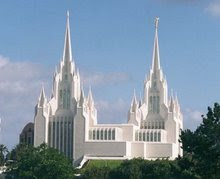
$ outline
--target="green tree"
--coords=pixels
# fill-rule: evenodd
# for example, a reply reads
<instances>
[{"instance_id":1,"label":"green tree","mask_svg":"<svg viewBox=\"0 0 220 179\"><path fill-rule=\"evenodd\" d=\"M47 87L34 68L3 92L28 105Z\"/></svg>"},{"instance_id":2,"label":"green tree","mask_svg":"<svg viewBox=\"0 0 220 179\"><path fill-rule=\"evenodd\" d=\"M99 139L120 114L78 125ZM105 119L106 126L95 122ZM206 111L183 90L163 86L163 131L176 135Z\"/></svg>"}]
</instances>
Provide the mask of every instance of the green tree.
<instances>
[{"instance_id":1,"label":"green tree","mask_svg":"<svg viewBox=\"0 0 220 179\"><path fill-rule=\"evenodd\" d=\"M13 178L32 179L66 179L73 178L74 176L74 170L72 165L70 161L62 154L61 154L56 150L47 146L47 145L43 144L42 145L36 148L29 146L24 147L20 152L16 154L16 161L12 164L9 167L8 174L8 178Z\"/></svg>"},{"instance_id":2,"label":"green tree","mask_svg":"<svg viewBox=\"0 0 220 179\"><path fill-rule=\"evenodd\" d=\"M187 161L190 162L191 168L192 169L194 169L197 174L203 178L220 178L220 106L218 103L214 103L214 108L208 107L208 112L206 116L202 116L203 120L200 126L193 132L189 130L186 130L182 132L181 136L181 140L183 144L184 156L185 157L186 156L191 159Z\"/></svg>"},{"instance_id":3,"label":"green tree","mask_svg":"<svg viewBox=\"0 0 220 179\"><path fill-rule=\"evenodd\" d=\"M1 144L0 145L0 166L4 165L5 161L5 157L8 151L7 147L5 145Z\"/></svg>"}]
</instances>

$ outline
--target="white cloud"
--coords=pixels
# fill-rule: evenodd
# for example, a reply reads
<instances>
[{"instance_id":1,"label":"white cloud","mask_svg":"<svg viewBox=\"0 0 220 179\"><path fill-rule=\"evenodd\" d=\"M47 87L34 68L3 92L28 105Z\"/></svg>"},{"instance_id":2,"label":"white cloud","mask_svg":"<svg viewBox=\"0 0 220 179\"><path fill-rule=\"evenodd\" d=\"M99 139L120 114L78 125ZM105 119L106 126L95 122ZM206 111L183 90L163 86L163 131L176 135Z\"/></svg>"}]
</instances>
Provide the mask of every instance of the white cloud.
<instances>
[{"instance_id":1,"label":"white cloud","mask_svg":"<svg viewBox=\"0 0 220 179\"><path fill-rule=\"evenodd\" d=\"M205 10L213 16L219 17L220 15L220 1L216 1L218 0L215 1L210 3L206 9Z\"/></svg>"},{"instance_id":2,"label":"white cloud","mask_svg":"<svg viewBox=\"0 0 220 179\"><path fill-rule=\"evenodd\" d=\"M184 129L188 129L195 130L197 127L202 121L202 117L201 117L204 113L198 110L195 110L187 108L188 109L183 110L184 120Z\"/></svg>"},{"instance_id":3,"label":"white cloud","mask_svg":"<svg viewBox=\"0 0 220 179\"><path fill-rule=\"evenodd\" d=\"M122 82L125 82L131 80L131 76L130 78L129 74L122 72L103 73L100 72L82 72L82 76L83 84L86 86L92 85L93 86L110 85L118 84Z\"/></svg>"},{"instance_id":4,"label":"white cloud","mask_svg":"<svg viewBox=\"0 0 220 179\"><path fill-rule=\"evenodd\" d=\"M110 102L102 100L97 101L96 104L97 109L98 113L98 122L103 123L126 123L127 121L127 115L129 107L129 104L124 100L120 98L113 102Z\"/></svg>"},{"instance_id":5,"label":"white cloud","mask_svg":"<svg viewBox=\"0 0 220 179\"><path fill-rule=\"evenodd\" d=\"M29 62L14 62L4 56L0 55L0 114L0 118L2 118L2 129L0 139L1 139L0 143L3 143L10 147L16 144L18 141L19 134L24 126L28 121L33 121L34 111L34 107L37 101L38 96L40 92L41 84L44 83L47 90L48 88L48 82L50 78L50 72L38 64L34 64Z\"/></svg>"}]
</instances>

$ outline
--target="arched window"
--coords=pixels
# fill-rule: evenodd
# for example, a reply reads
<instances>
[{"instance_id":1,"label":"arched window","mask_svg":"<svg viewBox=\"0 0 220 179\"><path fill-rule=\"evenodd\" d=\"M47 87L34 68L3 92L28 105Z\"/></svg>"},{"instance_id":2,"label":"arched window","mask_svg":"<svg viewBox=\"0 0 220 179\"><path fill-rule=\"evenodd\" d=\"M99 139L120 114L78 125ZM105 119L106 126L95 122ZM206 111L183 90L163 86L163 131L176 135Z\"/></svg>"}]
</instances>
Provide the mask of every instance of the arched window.
<instances>
[{"instance_id":1,"label":"arched window","mask_svg":"<svg viewBox=\"0 0 220 179\"><path fill-rule=\"evenodd\" d=\"M108 132L108 140L111 140L111 129L109 129Z\"/></svg>"},{"instance_id":2,"label":"arched window","mask_svg":"<svg viewBox=\"0 0 220 179\"><path fill-rule=\"evenodd\" d=\"M148 122L148 129L151 129L151 122Z\"/></svg>"},{"instance_id":3,"label":"arched window","mask_svg":"<svg viewBox=\"0 0 220 179\"><path fill-rule=\"evenodd\" d=\"M139 141L142 141L142 134L143 133L139 132Z\"/></svg>"},{"instance_id":4,"label":"arched window","mask_svg":"<svg viewBox=\"0 0 220 179\"><path fill-rule=\"evenodd\" d=\"M107 140L108 133L106 128L105 130L105 134L104 139Z\"/></svg>"},{"instance_id":5,"label":"arched window","mask_svg":"<svg viewBox=\"0 0 220 179\"><path fill-rule=\"evenodd\" d=\"M159 122L159 129L161 129L161 122Z\"/></svg>"},{"instance_id":6,"label":"arched window","mask_svg":"<svg viewBox=\"0 0 220 179\"><path fill-rule=\"evenodd\" d=\"M115 140L115 129L113 129L112 132L112 140Z\"/></svg>"},{"instance_id":7,"label":"arched window","mask_svg":"<svg viewBox=\"0 0 220 179\"><path fill-rule=\"evenodd\" d=\"M68 89L67 92L67 107L69 110L70 106L70 89Z\"/></svg>"},{"instance_id":8,"label":"arched window","mask_svg":"<svg viewBox=\"0 0 220 179\"><path fill-rule=\"evenodd\" d=\"M66 109L66 90L64 88L63 93L63 108Z\"/></svg>"},{"instance_id":9,"label":"arched window","mask_svg":"<svg viewBox=\"0 0 220 179\"><path fill-rule=\"evenodd\" d=\"M103 134L103 129L101 129L101 139L102 141L104 137Z\"/></svg>"},{"instance_id":10,"label":"arched window","mask_svg":"<svg viewBox=\"0 0 220 179\"><path fill-rule=\"evenodd\" d=\"M100 134L99 133L99 129L97 129L97 140L99 140Z\"/></svg>"},{"instance_id":11,"label":"arched window","mask_svg":"<svg viewBox=\"0 0 220 179\"><path fill-rule=\"evenodd\" d=\"M146 140L145 133L144 131L143 133L143 141L145 141Z\"/></svg>"},{"instance_id":12,"label":"arched window","mask_svg":"<svg viewBox=\"0 0 220 179\"><path fill-rule=\"evenodd\" d=\"M160 98L161 97L157 96L157 105L156 103L157 107L157 111L155 112L159 113L160 111Z\"/></svg>"},{"instance_id":13,"label":"arched window","mask_svg":"<svg viewBox=\"0 0 220 179\"><path fill-rule=\"evenodd\" d=\"M153 96L153 113L156 113L156 106L157 108L156 101L156 96Z\"/></svg>"},{"instance_id":14,"label":"arched window","mask_svg":"<svg viewBox=\"0 0 220 179\"><path fill-rule=\"evenodd\" d=\"M161 132L158 132L158 142L161 142Z\"/></svg>"},{"instance_id":15,"label":"arched window","mask_svg":"<svg viewBox=\"0 0 220 179\"><path fill-rule=\"evenodd\" d=\"M149 132L147 132L147 141L149 141Z\"/></svg>"},{"instance_id":16,"label":"arched window","mask_svg":"<svg viewBox=\"0 0 220 179\"><path fill-rule=\"evenodd\" d=\"M155 129L158 129L158 123L159 122L155 121Z\"/></svg>"},{"instance_id":17,"label":"arched window","mask_svg":"<svg viewBox=\"0 0 220 179\"><path fill-rule=\"evenodd\" d=\"M162 129L165 129L165 125L163 121L162 124Z\"/></svg>"},{"instance_id":18,"label":"arched window","mask_svg":"<svg viewBox=\"0 0 220 179\"><path fill-rule=\"evenodd\" d=\"M153 142L153 132L151 132L150 135L150 141Z\"/></svg>"},{"instance_id":19,"label":"arched window","mask_svg":"<svg viewBox=\"0 0 220 179\"><path fill-rule=\"evenodd\" d=\"M157 142L157 132L154 132L154 142Z\"/></svg>"},{"instance_id":20,"label":"arched window","mask_svg":"<svg viewBox=\"0 0 220 179\"><path fill-rule=\"evenodd\" d=\"M97 139L95 138L96 134L96 132L97 131L93 130L93 140Z\"/></svg>"}]
</instances>

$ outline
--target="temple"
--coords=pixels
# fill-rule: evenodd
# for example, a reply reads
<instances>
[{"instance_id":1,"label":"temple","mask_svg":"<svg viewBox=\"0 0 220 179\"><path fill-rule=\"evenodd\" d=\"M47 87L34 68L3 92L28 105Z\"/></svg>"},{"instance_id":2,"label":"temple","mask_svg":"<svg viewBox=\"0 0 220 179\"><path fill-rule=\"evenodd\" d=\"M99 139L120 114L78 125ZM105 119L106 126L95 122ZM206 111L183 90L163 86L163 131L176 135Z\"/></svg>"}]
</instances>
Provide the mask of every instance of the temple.
<instances>
[{"instance_id":1,"label":"temple","mask_svg":"<svg viewBox=\"0 0 220 179\"><path fill-rule=\"evenodd\" d=\"M74 165L81 165L86 161L90 159L129 159L139 157L146 159L150 159L167 158L172 160L182 154L181 144L179 141L180 132L183 127L183 118L177 97L172 94L168 98L168 91L167 82L160 65L160 61L158 35L158 24L159 18L155 18L155 33L152 62L152 67L144 83L143 99L137 100L135 93L132 99L130 108L128 112L127 124L98 124L97 119L97 112L91 89L90 89L87 97L85 96L82 84L80 78L80 74L75 65L72 53L69 17L69 13L67 13L67 17L63 56L58 67L55 71L53 78L52 94L50 99L46 98L43 86L40 94L38 102L35 109L34 126L34 146L38 146L44 142L63 153L72 160Z\"/></svg>"}]
</instances>

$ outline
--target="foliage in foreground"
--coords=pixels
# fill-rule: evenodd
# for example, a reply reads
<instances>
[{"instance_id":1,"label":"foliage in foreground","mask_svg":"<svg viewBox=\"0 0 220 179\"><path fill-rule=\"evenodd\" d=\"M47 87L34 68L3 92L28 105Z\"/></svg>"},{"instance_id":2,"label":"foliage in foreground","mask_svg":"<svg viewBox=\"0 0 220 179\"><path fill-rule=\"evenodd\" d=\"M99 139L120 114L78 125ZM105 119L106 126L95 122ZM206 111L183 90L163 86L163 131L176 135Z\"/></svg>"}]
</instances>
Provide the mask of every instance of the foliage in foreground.
<instances>
[{"instance_id":1,"label":"foliage in foreground","mask_svg":"<svg viewBox=\"0 0 220 179\"><path fill-rule=\"evenodd\" d=\"M30 146L23 146L22 151L20 147L18 147L20 150L16 152L15 152L16 160L13 164L9 165L9 169L7 174L8 178L13 178L20 179L18 178L27 179L31 179L29 178L38 179L66 179L73 178L74 174L72 165L70 161L62 154L61 154L56 150L52 148L50 148L44 144L40 146L35 148Z\"/></svg>"},{"instance_id":2,"label":"foliage in foreground","mask_svg":"<svg viewBox=\"0 0 220 179\"><path fill-rule=\"evenodd\" d=\"M6 158L7 157L5 157L8 152L8 150L6 146L2 144L0 144L0 166L3 166L5 162Z\"/></svg>"},{"instance_id":3,"label":"foliage in foreground","mask_svg":"<svg viewBox=\"0 0 220 179\"><path fill-rule=\"evenodd\" d=\"M216 102L213 109L208 106L208 112L206 116L202 116L203 121L194 132L188 129L182 132L180 138L183 145L184 156L178 158L174 161L164 160L148 161L141 159L135 159L128 161L124 161L120 166L113 169L109 167L97 167L89 168L84 171L82 175L83 178L96 178L111 179L115 178L130 179L155 178L170 179L205 179L207 178L212 179L216 179L220 178L220 105Z\"/></svg>"}]
</instances>

